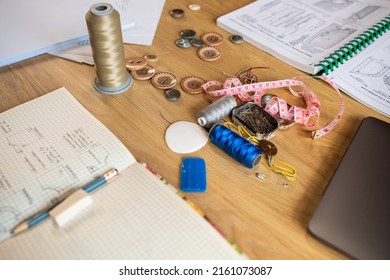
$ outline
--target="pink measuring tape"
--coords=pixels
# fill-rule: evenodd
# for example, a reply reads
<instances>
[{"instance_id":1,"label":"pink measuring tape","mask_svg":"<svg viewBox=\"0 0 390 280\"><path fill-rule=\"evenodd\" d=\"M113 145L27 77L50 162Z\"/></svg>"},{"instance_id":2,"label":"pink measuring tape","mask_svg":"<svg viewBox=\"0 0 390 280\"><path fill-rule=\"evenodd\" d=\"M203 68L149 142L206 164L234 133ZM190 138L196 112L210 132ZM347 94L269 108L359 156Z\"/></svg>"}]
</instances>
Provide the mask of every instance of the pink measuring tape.
<instances>
[{"instance_id":1,"label":"pink measuring tape","mask_svg":"<svg viewBox=\"0 0 390 280\"><path fill-rule=\"evenodd\" d=\"M305 84L297 79L308 78L312 78L309 76L305 77L295 77L291 79L244 84L236 77L229 78L223 83L216 81L209 81L202 85L204 91L209 95L218 97L228 95L237 95L240 100L247 102L252 101L261 107L261 100L267 89L283 88L287 87L291 93L295 96L303 98L307 106L305 109L297 106L291 106L289 109L287 102L283 99L275 96L268 101L264 109L266 111L273 116L279 113L280 118L288 120L294 120L295 123L303 125L306 127L311 128L317 125L320 117L320 102L316 95L311 91L307 89ZM344 102L341 94L334 82L324 75L318 77L329 84L338 94L340 98L340 109L335 119L322 128L312 132L313 139L321 137L333 130L344 113ZM303 87L302 91L295 91L292 87ZM216 86L222 88L214 91L208 88ZM315 117L314 121L310 122L311 117Z\"/></svg>"}]
</instances>

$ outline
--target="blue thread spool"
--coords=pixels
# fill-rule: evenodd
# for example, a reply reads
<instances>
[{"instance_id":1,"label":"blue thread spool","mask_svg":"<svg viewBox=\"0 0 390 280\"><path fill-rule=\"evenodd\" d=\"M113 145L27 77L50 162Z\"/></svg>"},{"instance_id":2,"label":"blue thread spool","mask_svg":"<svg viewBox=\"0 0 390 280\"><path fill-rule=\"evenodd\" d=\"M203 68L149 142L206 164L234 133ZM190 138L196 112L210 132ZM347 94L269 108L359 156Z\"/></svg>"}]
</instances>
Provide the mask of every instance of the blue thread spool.
<instances>
[{"instance_id":1,"label":"blue thread spool","mask_svg":"<svg viewBox=\"0 0 390 280\"><path fill-rule=\"evenodd\" d=\"M238 161L247 167L252 168L259 163L261 159L262 151L246 139L235 133L228 128L222 125L217 124L210 130L209 135L210 140L219 147Z\"/></svg>"}]
</instances>

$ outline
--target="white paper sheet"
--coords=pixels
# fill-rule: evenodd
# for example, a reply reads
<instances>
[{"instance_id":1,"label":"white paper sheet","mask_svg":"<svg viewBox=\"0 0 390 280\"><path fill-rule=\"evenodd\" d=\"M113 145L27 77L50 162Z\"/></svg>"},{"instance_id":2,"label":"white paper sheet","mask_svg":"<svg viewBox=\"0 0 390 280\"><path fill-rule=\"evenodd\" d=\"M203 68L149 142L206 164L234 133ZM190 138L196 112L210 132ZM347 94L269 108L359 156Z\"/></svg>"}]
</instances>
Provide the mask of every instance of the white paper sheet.
<instances>
[{"instance_id":1,"label":"white paper sheet","mask_svg":"<svg viewBox=\"0 0 390 280\"><path fill-rule=\"evenodd\" d=\"M41 0L30 1L26 0L16 0L8 2L6 8L1 9L0 20L0 28L2 39L2 44L0 44L0 67L61 48L76 44L89 38L85 19L85 15L88 11L91 5L97 1L89 0L55 1ZM122 26L133 24L135 30L123 33L124 42L129 43L144 44L151 45L154 35L165 0L149 0L145 1L129 0L109 0L104 2L112 4L115 9L120 13Z\"/></svg>"},{"instance_id":2,"label":"white paper sheet","mask_svg":"<svg viewBox=\"0 0 390 280\"><path fill-rule=\"evenodd\" d=\"M134 27L123 32L123 41L130 44L151 45L153 41L154 37L159 21L165 2L165 0L146 0L142 1L136 0L127 0L129 9L131 9L132 19L135 23Z\"/></svg>"},{"instance_id":3,"label":"white paper sheet","mask_svg":"<svg viewBox=\"0 0 390 280\"><path fill-rule=\"evenodd\" d=\"M334 70L328 76L346 93L360 102L390 118L390 33L388 32L376 40L375 43L366 48L366 49L348 61L341 67Z\"/></svg>"}]
</instances>

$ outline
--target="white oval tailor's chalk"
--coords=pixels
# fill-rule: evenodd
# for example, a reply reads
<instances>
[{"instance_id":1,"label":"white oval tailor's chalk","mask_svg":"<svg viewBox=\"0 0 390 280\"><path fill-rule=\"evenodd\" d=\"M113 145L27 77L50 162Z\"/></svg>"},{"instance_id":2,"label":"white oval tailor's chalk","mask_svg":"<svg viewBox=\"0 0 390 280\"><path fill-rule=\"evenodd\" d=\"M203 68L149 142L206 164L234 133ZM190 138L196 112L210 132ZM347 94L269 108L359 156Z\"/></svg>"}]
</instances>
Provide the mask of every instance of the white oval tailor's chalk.
<instances>
[{"instance_id":1,"label":"white oval tailor's chalk","mask_svg":"<svg viewBox=\"0 0 390 280\"><path fill-rule=\"evenodd\" d=\"M73 193L57 206L50 211L49 214L55 221L59 227L63 226L71 220L84 209L88 206L92 204L92 199L90 195L82 189L80 189Z\"/></svg>"},{"instance_id":2,"label":"white oval tailor's chalk","mask_svg":"<svg viewBox=\"0 0 390 280\"><path fill-rule=\"evenodd\" d=\"M202 127L194 123L189 122L185 121L179 121L170 125L166 131L165 136L166 143L170 150L177 153L184 154L193 152L199 149L205 145L208 141L208 134L206 130Z\"/></svg>"}]
</instances>

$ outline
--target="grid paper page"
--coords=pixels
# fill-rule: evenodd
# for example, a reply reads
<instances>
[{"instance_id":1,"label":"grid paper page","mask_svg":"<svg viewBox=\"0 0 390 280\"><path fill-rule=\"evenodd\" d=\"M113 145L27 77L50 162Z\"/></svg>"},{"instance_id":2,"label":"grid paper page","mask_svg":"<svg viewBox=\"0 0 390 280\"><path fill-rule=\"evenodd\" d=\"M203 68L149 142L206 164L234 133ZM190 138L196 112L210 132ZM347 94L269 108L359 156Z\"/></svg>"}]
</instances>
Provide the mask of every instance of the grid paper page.
<instances>
[{"instance_id":1,"label":"grid paper page","mask_svg":"<svg viewBox=\"0 0 390 280\"><path fill-rule=\"evenodd\" d=\"M21 222L41 211L46 209L75 190L83 186L111 168L116 168L120 171L135 162L134 158L122 143L104 126L95 118L63 87L55 91L9 110L0 114L0 147L1 151L0 172L0 242L11 236L10 231Z\"/></svg>"},{"instance_id":2,"label":"grid paper page","mask_svg":"<svg viewBox=\"0 0 390 280\"><path fill-rule=\"evenodd\" d=\"M202 217L195 211L179 196L138 162L120 174L118 178L91 195L95 203L78 217L63 228L56 227L53 221L49 220L37 227L14 238L8 240L0 246L0 259L240 259L244 258Z\"/></svg>"}]
</instances>

